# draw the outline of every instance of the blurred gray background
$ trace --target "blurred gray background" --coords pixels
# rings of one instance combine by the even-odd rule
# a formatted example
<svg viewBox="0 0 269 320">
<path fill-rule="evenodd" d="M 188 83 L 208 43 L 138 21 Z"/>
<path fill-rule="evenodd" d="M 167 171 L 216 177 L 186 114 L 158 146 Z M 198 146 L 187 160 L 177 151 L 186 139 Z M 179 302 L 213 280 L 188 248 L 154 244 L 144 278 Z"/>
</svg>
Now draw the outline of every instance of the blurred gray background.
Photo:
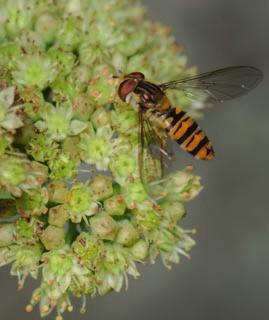
<svg viewBox="0 0 269 320">
<path fill-rule="evenodd" d="M 198 228 L 198 233 L 195 237 L 197 245 L 192 252 L 192 261 L 183 259 L 180 265 L 175 267 L 169 272 L 159 263 L 141 268 L 142 274 L 140 280 L 130 281 L 129 291 L 118 294 L 112 294 L 88 301 L 87 314 L 83 317 L 75 313 L 66 315 L 65 319 L 120 320 L 145 319 L 220 320 L 224 319 L 265 320 L 269 319 L 269 186 L 268 162 L 269 150 L 269 90 L 268 83 L 269 61 L 269 0 L 145 0 L 150 12 L 150 16 L 172 26 L 178 42 L 184 45 L 190 64 L 196 64 L 202 72 L 231 65 L 252 65 L 262 69 L 265 76 L 263 83 L 254 91 L 246 96 L 209 110 L 200 122 L 213 142 L 217 158 L 209 163 L 195 161 L 181 152 L 179 157 L 183 161 L 179 165 L 194 164 L 195 172 L 202 176 L 205 188 L 198 198 L 188 204 L 188 213 L 183 225 Z M 1 290 L 1 302 L 0 319 L 11 319 L 30 320 L 39 318 L 38 310 L 30 314 L 24 313 L 24 307 L 28 302 L 34 283 L 28 283 L 23 292 L 16 293 L 16 278 L 10 279 L 9 267 L 1 270 L 0 276 Z M 54 319 L 54 315 L 46 319 L 50 320 Z"/>
</svg>

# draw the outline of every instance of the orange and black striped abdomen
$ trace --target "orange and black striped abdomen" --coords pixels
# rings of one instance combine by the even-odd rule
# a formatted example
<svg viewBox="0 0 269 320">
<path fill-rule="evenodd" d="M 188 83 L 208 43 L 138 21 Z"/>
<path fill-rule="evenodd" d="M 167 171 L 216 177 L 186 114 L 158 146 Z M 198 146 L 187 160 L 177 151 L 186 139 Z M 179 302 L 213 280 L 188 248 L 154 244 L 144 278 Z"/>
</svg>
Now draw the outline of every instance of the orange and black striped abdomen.
<svg viewBox="0 0 269 320">
<path fill-rule="evenodd" d="M 161 117 L 164 122 L 164 126 L 170 138 L 176 141 L 183 149 L 191 154 L 198 159 L 207 160 L 211 160 L 214 156 L 214 151 L 211 143 L 205 134 L 194 120 L 189 117 L 186 112 L 179 108 L 171 108 L 165 113 L 163 113 Z"/>
</svg>

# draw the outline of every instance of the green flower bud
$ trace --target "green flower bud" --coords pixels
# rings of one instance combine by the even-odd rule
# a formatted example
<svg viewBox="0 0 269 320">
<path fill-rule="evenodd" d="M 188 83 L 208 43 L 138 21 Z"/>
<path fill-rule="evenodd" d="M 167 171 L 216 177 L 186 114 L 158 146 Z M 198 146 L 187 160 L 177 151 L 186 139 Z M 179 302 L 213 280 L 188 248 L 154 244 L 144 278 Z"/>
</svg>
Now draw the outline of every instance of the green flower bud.
<svg viewBox="0 0 269 320">
<path fill-rule="evenodd" d="M 29 30 L 23 30 L 20 37 L 20 42 L 23 47 L 27 47 L 28 51 L 29 52 L 33 52 L 38 49 L 44 50 L 45 48 L 45 44 L 39 34 L 38 35 L 35 31 Z"/>
<path fill-rule="evenodd" d="M 38 187 L 42 185 L 42 184 L 46 182 L 48 175 L 48 170 L 47 166 L 35 161 L 31 161 L 33 162 L 28 163 L 28 176 L 29 188 L 34 187 Z M 29 177 L 29 172 L 32 176 Z M 32 182 L 33 186 L 30 185 Z"/>
<path fill-rule="evenodd" d="M 143 184 L 139 181 L 135 181 L 128 184 L 123 188 L 122 189 L 125 201 L 127 204 L 128 208 L 132 209 L 136 207 L 138 204 L 138 206 L 146 200 L 148 199 L 148 196 L 144 188 Z"/>
<path fill-rule="evenodd" d="M 64 19 L 62 25 L 61 23 L 61 28 L 58 29 L 58 33 L 56 35 L 57 40 L 60 46 L 67 47 L 65 46 L 70 47 L 74 50 L 78 49 L 79 44 L 82 40 L 81 38 L 82 34 L 81 29 L 80 31 L 78 27 L 77 29 L 77 19 L 75 18 L 70 17 Z"/>
<path fill-rule="evenodd" d="M 138 120 L 137 113 L 135 110 L 131 109 L 127 109 L 125 105 L 125 108 L 118 108 L 119 110 L 113 112 L 112 114 L 112 118 L 113 124 L 119 132 L 125 133 L 130 132 L 138 128 Z"/>
<path fill-rule="evenodd" d="M 104 138 L 98 137 L 88 137 L 81 143 L 82 149 L 86 150 L 84 151 L 82 155 L 82 159 L 84 159 L 86 163 L 93 164 L 94 164 L 105 159 L 109 152 L 109 146 L 107 142 Z M 106 165 L 107 164 L 104 164 L 104 170 Z"/>
<path fill-rule="evenodd" d="M 0 175 L 0 187 L 3 186 L 15 196 L 20 197 L 22 194 L 22 190 L 27 190 L 37 187 L 41 185 L 46 181 L 47 177 L 47 167 L 37 162 L 27 160 L 25 157 L 18 153 L 16 157 L 3 155 L 0 159 L 0 168 L 1 166 Z"/>
<path fill-rule="evenodd" d="M 190 231 L 185 231 L 180 228 L 176 226 L 171 232 L 165 228 L 161 228 L 153 231 L 150 235 L 150 240 L 154 243 L 156 252 L 160 252 L 163 262 L 166 267 L 170 269 L 171 267 L 171 263 L 179 263 L 180 259 L 179 254 L 186 256 L 187 258 L 191 258 L 187 252 L 195 243 L 187 234 Z M 155 259 L 152 255 L 153 251 L 151 251 L 151 258 Z"/>
<path fill-rule="evenodd" d="M 136 174 L 137 168 L 137 162 L 134 156 L 135 155 L 123 153 L 121 154 L 116 154 L 114 158 L 110 163 L 110 169 L 115 177 L 115 179 L 118 183 L 123 184 L 124 184 L 129 177 L 135 174 Z"/>
<path fill-rule="evenodd" d="M 49 183 L 47 187 L 48 191 L 49 201 L 59 203 L 65 203 L 69 195 L 69 192 L 64 182 L 59 181 L 55 180 L 57 181 L 51 181 L 53 182 Z"/>
<path fill-rule="evenodd" d="M 139 235 L 137 231 L 130 221 L 128 220 L 123 220 L 118 223 L 120 228 L 117 235 L 116 239 L 116 243 L 117 242 L 125 246 L 130 246 L 138 239 Z"/>
<path fill-rule="evenodd" d="M 124 283 L 124 278 L 123 274 L 119 272 L 115 272 L 113 273 L 110 271 L 103 270 L 101 271 L 95 275 L 96 281 L 98 284 L 98 294 L 102 296 L 108 293 L 113 290 L 116 292 L 120 292 Z"/>
<path fill-rule="evenodd" d="M 95 128 L 101 127 L 109 124 L 110 122 L 110 112 L 104 108 L 102 107 L 98 107 L 94 113 L 93 113 L 91 117 L 91 121 L 93 124 Z"/>
<path fill-rule="evenodd" d="M 23 216 L 28 215 L 36 216 L 47 213 L 48 209 L 47 209 L 46 205 L 48 201 L 48 193 L 46 188 L 41 188 L 43 189 L 36 189 L 32 190 L 30 194 L 26 193 L 24 193 L 21 197 L 16 200 L 16 204 L 18 212 Z"/>
<path fill-rule="evenodd" d="M 112 196 L 113 195 L 112 178 L 108 176 L 98 175 L 93 178 L 90 184 L 91 190 L 92 190 L 93 198 L 98 201 L 100 201 L 108 198 Z"/>
<path fill-rule="evenodd" d="M 113 132 L 109 126 L 105 126 L 97 129 L 96 135 L 88 134 L 83 135 L 81 141 L 80 146 L 82 150 L 82 160 L 89 164 L 95 164 L 98 170 L 105 170 L 108 168 L 108 164 L 110 160 L 110 156 L 112 155 L 113 151 L 111 137 L 112 139 Z"/>
<path fill-rule="evenodd" d="M 79 136 L 73 136 L 75 137 L 70 137 L 66 138 L 62 144 L 62 152 L 67 155 L 68 155 L 70 159 L 76 163 L 80 163 L 81 155 L 81 150 L 79 146 L 79 144 L 81 140 Z"/>
<path fill-rule="evenodd" d="M 13 66 L 15 61 L 21 58 L 21 54 L 22 54 L 21 50 L 16 42 L 8 42 L 1 44 L 0 51 L 0 53 L 1 65 L 5 66 L 9 68 Z"/>
<path fill-rule="evenodd" d="M 186 201 L 191 199 L 197 195 L 200 191 L 202 187 L 201 188 L 200 178 L 186 171 L 178 171 L 166 177 L 166 181 L 164 187 L 164 191 L 168 193 L 168 198 L 171 200 L 184 200 Z"/>
<path fill-rule="evenodd" d="M 71 76 L 74 81 L 85 85 L 86 86 L 91 79 L 92 74 L 92 70 L 86 65 L 80 64 L 82 65 L 79 65 L 75 68 L 74 68 Z"/>
<path fill-rule="evenodd" d="M 68 212 L 65 206 L 64 205 L 60 205 L 55 207 L 50 208 L 49 213 L 49 217 L 48 221 L 50 225 L 53 225 L 57 227 L 64 227 L 64 226 L 66 222 L 69 218 Z"/>
<path fill-rule="evenodd" d="M 3 247 L 11 245 L 14 241 L 14 234 L 15 228 L 14 224 L 10 224 L 11 223 L 7 224 L 0 224 L 0 247 Z"/>
<path fill-rule="evenodd" d="M 17 220 L 16 223 L 16 242 L 19 243 L 25 243 L 32 244 L 36 243 L 39 239 L 38 237 L 43 228 L 43 222 L 39 221 L 34 218 L 27 220 L 20 218 L 22 219 Z"/>
<path fill-rule="evenodd" d="M 21 85 L 27 87 L 36 86 L 43 90 L 47 85 L 53 81 L 57 74 L 56 64 L 49 59 L 38 55 L 26 55 L 21 61 L 17 61 L 17 65 L 15 70 L 13 73 L 13 77 L 16 82 Z"/>
<path fill-rule="evenodd" d="M 47 181 L 48 175 L 48 169 L 46 165 L 42 165 L 42 164 L 38 162 L 32 161 L 32 162 L 27 164 L 26 168 L 29 170 L 27 180 L 25 184 L 23 184 L 23 189 L 28 190 L 32 188 L 41 186 L 41 185 Z"/>
<path fill-rule="evenodd" d="M 75 223 L 80 223 L 83 217 L 84 218 L 86 222 L 86 216 L 90 216 L 97 212 L 97 204 L 93 201 L 91 191 L 88 185 L 87 184 L 83 184 L 77 183 L 71 189 L 68 201 L 68 210 L 70 217 L 71 221 Z"/>
<path fill-rule="evenodd" d="M 65 233 L 64 229 L 54 226 L 50 225 L 44 230 L 40 237 L 40 239 L 47 250 L 54 250 L 60 248 L 64 245 L 65 241 Z"/>
<path fill-rule="evenodd" d="M 127 37 L 126 37 L 125 41 L 124 41 L 118 45 L 119 50 L 128 56 L 133 56 L 136 52 L 140 50 L 144 50 L 144 48 L 147 44 L 150 39 L 148 39 L 148 34 L 143 32 L 142 30 L 136 35 L 135 35 L 132 33 L 128 33 Z"/>
<path fill-rule="evenodd" d="M 0 185 L 2 185 L 8 187 L 8 185 L 15 186 L 19 185 L 26 180 L 26 169 L 21 165 L 22 163 L 19 158 L 12 157 L 6 158 L 8 157 L 3 157 L 1 158 L 0 159 L 0 165 L 1 169 L 0 174 Z"/>
<path fill-rule="evenodd" d="M 80 275 L 76 277 L 76 280 L 73 280 L 70 285 L 69 288 L 69 289 L 74 296 L 78 298 L 85 295 L 90 296 L 94 296 L 96 292 L 96 286 L 94 277 L 92 274 L 88 273 L 85 277 L 85 275 Z M 80 310 L 83 311 L 84 311 L 84 309 Z"/>
<path fill-rule="evenodd" d="M 111 215 L 120 216 L 124 214 L 126 209 L 126 205 L 124 201 L 124 199 L 122 195 L 115 195 L 109 198 L 104 201 L 104 207 L 106 212 Z"/>
<path fill-rule="evenodd" d="M 128 263 L 129 256 L 128 251 L 119 244 L 108 244 L 108 242 L 105 246 L 104 252 L 104 256 L 102 260 L 102 265 L 105 270 L 116 274 L 122 272 L 127 265 Z"/>
<path fill-rule="evenodd" d="M 73 100 L 78 92 L 80 93 L 78 94 L 82 93 L 82 90 L 79 90 L 78 86 L 74 84 L 72 80 L 68 77 L 66 80 L 66 76 L 65 76 L 61 74 L 55 80 L 52 85 L 53 87 L 53 92 L 52 98 L 53 100 L 58 102 L 59 103 L 65 102 L 67 98 L 68 99 Z"/>
<path fill-rule="evenodd" d="M 187 251 L 191 251 L 189 250 L 195 245 L 195 241 L 189 236 L 190 232 L 192 234 L 196 234 L 196 229 L 189 230 L 185 230 L 178 226 L 176 226 L 174 230 L 174 232 L 176 236 L 179 240 L 177 244 L 177 250 L 179 250 L 181 248 Z"/>
<path fill-rule="evenodd" d="M 51 43 L 54 39 L 55 38 L 55 34 L 59 26 L 59 22 L 58 21 L 54 16 L 50 14 L 45 12 L 39 16 L 38 17 L 35 23 L 35 29 L 38 34 L 42 37 L 43 41 L 47 43 Z"/>
<path fill-rule="evenodd" d="M 59 145 L 54 141 L 51 139 L 47 137 L 42 133 L 38 133 L 40 134 L 34 134 L 30 140 L 27 147 L 27 153 L 33 157 L 36 161 L 43 162 L 47 161 L 56 157 L 59 149 Z"/>
<path fill-rule="evenodd" d="M 176 238 L 175 237 L 172 233 L 166 229 L 162 229 L 162 230 L 156 232 L 155 241 L 156 244 L 158 248 L 162 251 L 167 251 L 167 252 L 171 251 L 176 242 Z"/>
<path fill-rule="evenodd" d="M 112 103 L 115 97 L 115 93 L 116 87 L 115 83 L 112 78 L 112 74 L 108 79 L 104 76 L 99 78 L 93 82 L 91 86 L 89 88 L 89 92 L 90 94 L 99 106 L 109 103 Z M 106 68 L 102 73 L 107 72 Z"/>
<path fill-rule="evenodd" d="M 99 239 L 94 235 L 90 235 L 84 232 L 82 232 L 76 239 L 72 244 L 72 248 L 76 256 L 80 258 L 82 264 L 88 267 L 88 268 L 92 268 L 96 267 L 96 265 L 101 258 L 101 256 L 103 249 L 103 241 Z"/>
<path fill-rule="evenodd" d="M 56 159 L 50 159 L 49 163 L 49 167 L 51 171 L 50 176 L 53 179 L 58 180 L 63 179 L 74 178 L 77 174 L 77 165 L 73 160 L 68 157 L 70 156 L 63 154 L 65 153 L 61 153 Z"/>
<path fill-rule="evenodd" d="M 43 119 L 41 122 L 41 120 L 36 122 L 35 125 L 40 131 L 45 131 L 48 136 L 57 141 L 61 141 L 65 139 L 69 135 L 77 135 L 87 128 L 87 123 L 77 120 L 72 120 L 73 114 L 70 103 L 67 103 L 62 105 L 55 108 L 51 106 L 48 110 L 44 111 L 41 115 Z"/>
<path fill-rule="evenodd" d="M 67 273 L 71 270 L 73 261 L 71 257 L 67 255 L 62 254 L 62 255 L 56 253 L 49 256 L 49 267 L 53 273 L 57 274 L 61 276 L 65 275 Z"/>
<path fill-rule="evenodd" d="M 80 59 L 81 63 L 85 65 L 89 65 L 89 66 L 95 62 L 102 59 L 102 50 L 100 47 L 96 46 L 94 47 L 83 44 L 80 48 L 79 51 L 80 55 Z"/>
<path fill-rule="evenodd" d="M 99 238 L 105 240 L 113 240 L 118 230 L 118 225 L 116 221 L 110 216 L 105 212 L 102 212 L 95 215 L 95 216 L 90 219 L 90 224 L 92 232 L 95 235 Z"/>
<path fill-rule="evenodd" d="M 133 256 L 136 261 L 145 261 L 148 256 L 149 252 L 149 244 L 145 240 L 141 239 L 135 243 L 130 249 Z"/>
<path fill-rule="evenodd" d="M 50 107 L 50 103 L 49 103 L 45 101 L 47 98 L 44 100 L 45 96 L 44 98 L 45 93 L 42 93 L 39 88 L 35 87 L 28 87 L 24 89 L 22 87 L 19 92 L 20 97 L 25 103 L 23 106 L 26 113 L 31 119 L 40 118 L 40 112 L 46 110 Z"/>
<path fill-rule="evenodd" d="M 43 248 L 41 244 L 37 243 L 33 245 L 27 245 L 21 246 L 19 250 L 17 250 L 15 257 L 15 261 L 12 266 L 11 270 L 11 274 L 14 275 L 22 275 L 27 276 L 30 272 L 32 276 L 36 279 L 38 275 L 38 267 L 42 252 L 43 252 Z M 22 279 L 21 284 L 19 280 L 19 288 L 23 286 L 23 280 Z"/>
<path fill-rule="evenodd" d="M 90 207 L 91 203 L 91 197 L 89 188 L 86 186 L 81 185 L 79 186 L 75 186 L 71 191 L 69 203 L 70 209 L 78 212 L 83 211 L 85 211 Z"/>
<path fill-rule="evenodd" d="M 161 218 L 159 214 L 153 209 L 149 209 L 151 208 L 147 209 L 138 209 L 132 210 L 132 212 L 134 216 L 134 221 L 137 225 L 139 229 L 141 229 L 142 232 L 146 232 L 146 233 L 155 229 L 158 227 L 161 221 Z"/>
<path fill-rule="evenodd" d="M 92 101 L 91 97 L 87 94 L 81 94 L 75 96 L 72 101 L 73 102 L 72 105 L 73 111 L 75 118 L 82 121 L 88 121 L 91 115 L 94 111 L 95 109 L 95 105 Z"/>
<path fill-rule="evenodd" d="M 57 46 L 52 46 L 48 51 L 48 56 L 49 58 L 57 63 L 58 70 L 62 73 L 60 74 L 69 74 L 72 70 L 75 64 L 75 55 L 71 52 Z M 55 33 L 53 36 L 55 37 Z"/>
<path fill-rule="evenodd" d="M 24 238 L 29 239 L 33 236 L 34 230 L 33 226 L 24 219 L 19 219 L 16 223 L 16 233 L 19 238 Z"/>
<path fill-rule="evenodd" d="M 186 213 L 185 209 L 182 203 L 174 201 L 173 202 L 169 201 L 165 201 L 161 203 L 161 206 L 163 210 L 164 214 L 164 216 L 167 220 L 168 225 L 166 226 L 174 227 L 178 222 L 178 221 L 182 219 Z"/>
<path fill-rule="evenodd" d="M 66 292 L 71 284 L 72 278 L 76 279 L 77 275 L 78 276 L 84 275 L 88 273 L 87 269 L 80 266 L 76 258 L 67 246 L 61 249 L 52 251 L 47 253 L 43 254 L 42 259 L 44 261 L 43 274 L 43 278 L 41 298 L 45 300 L 49 298 L 49 304 L 53 307 L 58 306 L 61 313 L 65 311 L 71 305 Z"/>
<path fill-rule="evenodd" d="M 24 111 L 25 113 L 31 120 L 36 121 L 40 119 L 40 108 L 41 110 L 44 106 L 39 101 L 36 103 L 28 102 L 27 101 L 24 105 Z M 27 94 L 27 97 L 25 97 L 25 100 L 29 98 Z M 37 105 L 37 103 L 40 103 L 40 105 Z M 37 97 L 36 99 L 38 99 Z M 30 99 L 31 101 L 31 98 Z"/>
<path fill-rule="evenodd" d="M 33 2 L 24 0 L 18 2 L 18 1 L 11 0 L 6 4 L 5 9 L 7 16 L 6 15 L 6 20 L 4 25 L 6 31 L 9 36 L 13 36 L 15 35 L 20 31 L 24 29 L 31 28 L 33 20 L 34 9 L 33 5 L 35 4 Z"/>
</svg>

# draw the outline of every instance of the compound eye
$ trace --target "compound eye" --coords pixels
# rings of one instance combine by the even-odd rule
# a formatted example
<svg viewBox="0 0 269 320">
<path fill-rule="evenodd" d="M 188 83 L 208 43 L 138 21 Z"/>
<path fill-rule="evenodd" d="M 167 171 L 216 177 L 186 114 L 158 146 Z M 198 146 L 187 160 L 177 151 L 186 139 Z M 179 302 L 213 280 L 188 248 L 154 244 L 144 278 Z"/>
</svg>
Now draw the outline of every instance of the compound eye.
<svg viewBox="0 0 269 320">
<path fill-rule="evenodd" d="M 128 94 L 134 91 L 137 85 L 137 81 L 136 81 L 132 79 L 130 79 L 123 81 L 120 85 L 118 90 L 118 94 L 121 99 L 121 100 L 125 101 Z"/>
</svg>

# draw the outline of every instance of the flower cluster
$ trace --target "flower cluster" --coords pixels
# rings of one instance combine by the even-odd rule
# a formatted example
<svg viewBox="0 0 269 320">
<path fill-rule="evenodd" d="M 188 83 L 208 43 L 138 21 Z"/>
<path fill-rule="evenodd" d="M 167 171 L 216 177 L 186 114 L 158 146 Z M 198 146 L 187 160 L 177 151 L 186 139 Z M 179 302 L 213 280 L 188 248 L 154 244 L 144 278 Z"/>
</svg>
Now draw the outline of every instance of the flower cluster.
<svg viewBox="0 0 269 320">
<path fill-rule="evenodd" d="M 137 263 L 155 262 L 158 255 L 169 269 L 173 263 L 178 263 L 181 255 L 189 256 L 188 252 L 195 243 L 189 235 L 194 230 L 185 230 L 178 225 L 185 214 L 184 203 L 198 194 L 201 189 L 200 179 L 188 169 L 176 171 L 151 184 L 151 191 L 140 178 L 138 162 L 138 126 L 137 113 L 131 106 L 120 101 L 117 95 L 118 79 L 112 76 L 135 71 L 141 71 L 154 81 L 158 82 L 193 74 L 195 69 L 186 67 L 186 58 L 165 27 L 146 19 L 144 9 L 127 0 L 82 0 L 58 1 L 13 0 L 0 2 L 0 145 L 0 266 L 11 263 L 11 274 L 18 277 L 19 288 L 23 287 L 25 279 L 30 276 L 36 279 L 41 272 L 41 284 L 34 292 L 26 309 L 29 313 L 35 305 L 39 305 L 41 316 L 45 316 L 55 309 L 57 313 L 56 319 L 61 320 L 64 311 L 72 311 L 70 296 L 81 297 L 83 301 L 81 312 L 85 312 L 86 296 L 104 295 L 112 290 L 119 292 L 128 281 L 128 275 L 138 278 Z M 178 93 L 171 93 L 171 100 L 193 113 L 197 113 L 196 107 Z"/>
</svg>

